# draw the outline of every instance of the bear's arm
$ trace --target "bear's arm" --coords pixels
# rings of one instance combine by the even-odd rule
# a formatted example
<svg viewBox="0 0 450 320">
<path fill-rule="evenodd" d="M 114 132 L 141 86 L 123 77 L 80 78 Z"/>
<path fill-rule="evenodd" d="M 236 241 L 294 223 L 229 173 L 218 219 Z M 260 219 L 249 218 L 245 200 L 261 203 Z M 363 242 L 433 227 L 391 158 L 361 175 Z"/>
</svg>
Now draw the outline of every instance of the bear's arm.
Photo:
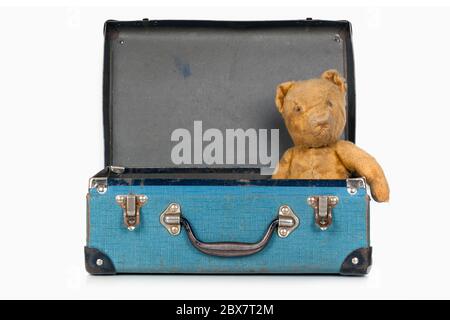
<svg viewBox="0 0 450 320">
<path fill-rule="evenodd" d="M 290 166 L 292 158 L 293 152 L 293 148 L 289 148 L 283 155 L 282 159 L 278 162 L 275 172 L 272 176 L 272 179 L 287 179 L 289 178 Z"/>
<path fill-rule="evenodd" d="M 389 187 L 383 171 L 381 167 L 373 157 L 349 141 L 339 141 L 336 145 L 336 152 L 343 164 L 347 169 L 349 171 L 365 177 L 371 189 L 371 193 L 374 199 L 378 202 L 385 202 L 389 200 Z"/>
</svg>

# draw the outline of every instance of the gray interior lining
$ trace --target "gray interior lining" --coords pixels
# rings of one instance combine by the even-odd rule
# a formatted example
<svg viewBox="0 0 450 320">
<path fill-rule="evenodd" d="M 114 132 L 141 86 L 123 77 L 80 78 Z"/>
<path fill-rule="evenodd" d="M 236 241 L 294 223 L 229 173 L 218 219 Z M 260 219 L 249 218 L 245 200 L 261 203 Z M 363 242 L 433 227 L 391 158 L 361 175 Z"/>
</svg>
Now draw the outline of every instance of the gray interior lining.
<svg viewBox="0 0 450 320">
<path fill-rule="evenodd" d="M 193 135 L 194 120 L 202 120 L 203 132 L 210 128 L 217 128 L 225 135 L 225 129 L 280 129 L 279 157 L 292 143 L 274 103 L 275 87 L 283 81 L 318 77 L 325 69 L 334 68 L 347 77 L 345 41 L 347 31 L 337 26 L 316 28 L 303 27 L 251 28 L 181 28 L 177 27 L 155 28 L 118 28 L 117 35 L 108 39 L 109 43 L 109 106 L 111 131 L 110 152 L 111 164 L 134 168 L 201 167 L 236 167 L 261 166 L 259 158 L 257 164 L 209 165 L 205 164 L 175 165 L 171 160 L 171 151 L 177 142 L 171 142 L 171 133 L 178 128 L 185 128 Z M 348 134 L 346 130 L 342 138 L 346 139 Z"/>
</svg>

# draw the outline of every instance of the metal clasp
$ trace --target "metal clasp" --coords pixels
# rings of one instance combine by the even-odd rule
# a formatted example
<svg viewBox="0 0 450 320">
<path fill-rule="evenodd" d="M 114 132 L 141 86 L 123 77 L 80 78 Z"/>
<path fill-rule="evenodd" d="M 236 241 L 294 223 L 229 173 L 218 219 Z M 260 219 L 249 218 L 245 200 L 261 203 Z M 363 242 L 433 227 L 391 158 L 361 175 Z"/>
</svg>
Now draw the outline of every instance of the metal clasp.
<svg viewBox="0 0 450 320">
<path fill-rule="evenodd" d="M 290 207 L 286 205 L 284 205 L 279 208 L 278 215 L 278 233 L 279 237 L 284 238 L 286 237 L 301 224 L 298 218 Z"/>
<path fill-rule="evenodd" d="M 313 208 L 314 212 L 314 216 L 316 225 L 323 231 L 328 229 L 328 228 L 332 223 L 332 209 L 336 206 L 339 201 L 338 197 L 334 196 L 310 196 L 308 199 L 308 204 Z"/>
<path fill-rule="evenodd" d="M 117 203 L 123 210 L 123 220 L 125 225 L 129 231 L 133 231 L 140 223 L 140 208 L 148 201 L 148 197 L 145 195 L 138 195 L 130 194 L 128 195 L 117 195 L 115 199 Z"/>
<path fill-rule="evenodd" d="M 181 208 L 179 204 L 177 203 L 171 203 L 162 213 L 160 216 L 160 222 L 167 230 L 170 234 L 175 236 L 179 234 L 181 230 Z"/>
</svg>

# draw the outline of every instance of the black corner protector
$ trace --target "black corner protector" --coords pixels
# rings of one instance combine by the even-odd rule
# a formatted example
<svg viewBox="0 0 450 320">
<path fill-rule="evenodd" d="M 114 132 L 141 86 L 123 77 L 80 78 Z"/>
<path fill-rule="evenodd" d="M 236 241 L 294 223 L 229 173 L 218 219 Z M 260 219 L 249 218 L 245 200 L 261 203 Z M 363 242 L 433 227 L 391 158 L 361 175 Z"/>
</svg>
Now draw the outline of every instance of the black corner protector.
<svg viewBox="0 0 450 320">
<path fill-rule="evenodd" d="M 372 262 L 372 247 L 365 248 L 360 248 L 355 250 L 348 255 L 345 259 L 341 266 L 340 274 L 345 275 L 351 275 L 360 276 L 365 275 L 369 273 Z"/>
<path fill-rule="evenodd" d="M 85 265 L 87 272 L 93 275 L 110 275 L 117 274 L 113 263 L 109 257 L 98 249 L 92 248 L 85 246 L 84 250 L 85 252 Z"/>
</svg>

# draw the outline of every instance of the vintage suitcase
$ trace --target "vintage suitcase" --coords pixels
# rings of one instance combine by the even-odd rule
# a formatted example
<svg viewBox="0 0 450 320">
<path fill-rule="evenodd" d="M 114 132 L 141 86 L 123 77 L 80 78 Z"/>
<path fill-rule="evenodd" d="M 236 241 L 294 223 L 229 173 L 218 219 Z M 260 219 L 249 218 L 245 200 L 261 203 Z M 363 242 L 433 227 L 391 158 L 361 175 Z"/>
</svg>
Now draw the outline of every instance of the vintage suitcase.
<svg viewBox="0 0 450 320">
<path fill-rule="evenodd" d="M 354 141 L 355 135 L 354 67 L 350 23 L 346 21 L 324 21 L 308 19 L 302 21 L 240 22 L 196 21 L 107 21 L 105 25 L 104 88 L 104 110 L 105 169 L 90 179 L 87 201 L 87 244 L 85 248 L 86 270 L 92 274 L 140 273 L 227 274 L 328 274 L 361 275 L 368 273 L 371 263 L 371 250 L 369 238 L 369 199 L 364 178 L 357 177 L 345 180 L 271 180 L 261 159 L 251 162 L 251 144 L 238 145 L 234 152 L 245 151 L 247 161 L 237 161 L 234 153 L 225 161 L 209 162 L 201 157 L 203 129 L 212 128 L 219 133 L 231 128 L 279 130 L 278 157 L 292 144 L 274 104 L 275 85 L 286 80 L 316 77 L 324 70 L 334 67 L 344 75 L 348 82 L 347 113 L 348 122 L 343 138 Z M 192 139 L 192 154 L 188 151 L 184 163 L 173 160 L 174 132 L 182 132 Z"/>
</svg>

